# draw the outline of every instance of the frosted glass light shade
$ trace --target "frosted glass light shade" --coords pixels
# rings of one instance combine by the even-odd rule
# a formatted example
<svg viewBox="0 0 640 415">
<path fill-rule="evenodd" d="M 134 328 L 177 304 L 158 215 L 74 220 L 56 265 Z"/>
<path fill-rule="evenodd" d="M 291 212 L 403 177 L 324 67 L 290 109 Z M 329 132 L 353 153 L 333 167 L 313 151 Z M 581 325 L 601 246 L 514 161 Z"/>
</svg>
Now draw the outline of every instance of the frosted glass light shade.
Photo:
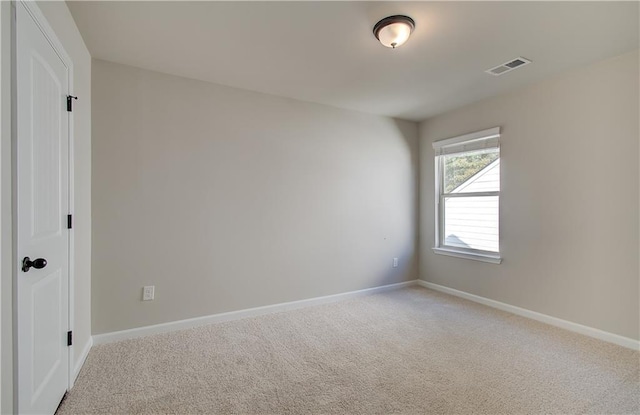
<svg viewBox="0 0 640 415">
<path fill-rule="evenodd" d="M 397 15 L 388 17 L 381 20 L 374 26 L 373 32 L 377 39 L 385 46 L 391 48 L 395 48 L 405 43 L 411 34 L 415 26 L 415 22 L 410 17 Z"/>
</svg>

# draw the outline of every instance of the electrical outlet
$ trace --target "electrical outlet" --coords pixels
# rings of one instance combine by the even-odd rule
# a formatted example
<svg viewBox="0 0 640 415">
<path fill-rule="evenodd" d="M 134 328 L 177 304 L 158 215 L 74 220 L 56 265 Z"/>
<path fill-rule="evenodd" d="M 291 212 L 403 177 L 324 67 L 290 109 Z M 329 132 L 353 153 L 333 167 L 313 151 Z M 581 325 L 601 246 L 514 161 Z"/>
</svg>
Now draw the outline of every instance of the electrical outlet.
<svg viewBox="0 0 640 415">
<path fill-rule="evenodd" d="M 397 258 L 393 258 L 393 266 L 394 268 L 398 267 L 399 259 Z"/>
<path fill-rule="evenodd" d="M 155 286 L 144 286 L 143 289 L 143 301 L 149 301 L 154 300 L 154 296 Z"/>
</svg>

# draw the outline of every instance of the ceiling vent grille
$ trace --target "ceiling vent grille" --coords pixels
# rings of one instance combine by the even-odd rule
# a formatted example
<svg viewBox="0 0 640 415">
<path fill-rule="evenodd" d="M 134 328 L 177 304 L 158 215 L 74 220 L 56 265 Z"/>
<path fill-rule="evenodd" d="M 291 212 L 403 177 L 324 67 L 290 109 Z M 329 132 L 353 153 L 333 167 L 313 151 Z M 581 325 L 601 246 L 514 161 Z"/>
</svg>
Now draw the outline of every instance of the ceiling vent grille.
<svg viewBox="0 0 640 415">
<path fill-rule="evenodd" d="M 522 57 L 517 58 L 510 61 L 485 71 L 486 72 L 492 75 L 497 76 L 504 74 L 513 70 L 531 63 L 531 61 L 527 59 Z"/>
</svg>

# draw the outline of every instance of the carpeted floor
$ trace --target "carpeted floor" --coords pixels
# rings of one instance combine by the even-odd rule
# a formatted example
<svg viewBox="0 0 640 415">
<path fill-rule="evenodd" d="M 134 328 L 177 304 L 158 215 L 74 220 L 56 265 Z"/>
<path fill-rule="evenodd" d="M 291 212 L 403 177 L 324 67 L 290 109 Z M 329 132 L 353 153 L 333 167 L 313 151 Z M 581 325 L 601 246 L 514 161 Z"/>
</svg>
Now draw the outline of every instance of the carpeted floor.
<svg viewBox="0 0 640 415">
<path fill-rule="evenodd" d="M 412 287 L 341 302 L 93 347 L 73 389 L 59 408 L 58 414 L 110 413 L 181 414 L 204 413 L 239 414 L 429 414 L 515 414 L 640 413 L 639 353 L 420 287 Z"/>
</svg>

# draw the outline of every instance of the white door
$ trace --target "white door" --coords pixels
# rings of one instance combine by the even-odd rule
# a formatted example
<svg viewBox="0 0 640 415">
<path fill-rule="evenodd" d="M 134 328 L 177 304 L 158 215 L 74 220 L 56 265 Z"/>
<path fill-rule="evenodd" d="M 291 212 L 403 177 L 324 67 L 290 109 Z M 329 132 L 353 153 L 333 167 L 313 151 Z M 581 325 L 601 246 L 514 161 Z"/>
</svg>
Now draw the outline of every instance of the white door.
<svg viewBox="0 0 640 415">
<path fill-rule="evenodd" d="M 68 351 L 67 347 L 69 274 L 67 215 L 68 211 L 68 167 L 69 117 L 65 107 L 68 90 L 68 73 L 67 68 L 22 3 L 16 2 L 17 150 L 17 242 L 18 268 L 17 272 L 18 412 L 24 413 L 53 414 L 65 393 L 68 383 Z M 22 269 L 26 256 L 32 260 L 32 267 Z"/>
</svg>

